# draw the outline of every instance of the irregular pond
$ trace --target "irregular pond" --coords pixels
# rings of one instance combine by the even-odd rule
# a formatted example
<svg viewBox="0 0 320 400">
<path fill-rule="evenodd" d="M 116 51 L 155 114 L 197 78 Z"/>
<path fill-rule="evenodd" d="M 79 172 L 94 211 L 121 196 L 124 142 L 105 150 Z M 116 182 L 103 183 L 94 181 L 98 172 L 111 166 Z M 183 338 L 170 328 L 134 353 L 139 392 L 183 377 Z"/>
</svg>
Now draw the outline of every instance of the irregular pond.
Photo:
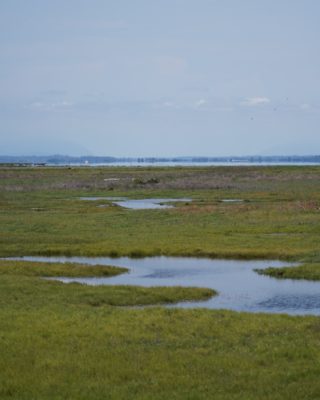
<svg viewBox="0 0 320 400">
<path fill-rule="evenodd" d="M 242 199 L 222 199 L 221 202 L 226 203 L 241 203 L 245 201 Z"/>
<path fill-rule="evenodd" d="M 188 286 L 213 288 L 219 292 L 218 296 L 206 301 L 196 302 L 185 302 L 177 303 L 174 307 L 190 308 L 202 307 L 214 309 L 228 309 L 238 311 L 298 314 L 307 314 L 320 315 L 320 282 L 297 280 L 281 280 L 257 274 L 253 269 L 261 269 L 269 266 L 278 267 L 292 264 L 276 261 L 247 261 L 178 257 L 166 257 L 162 256 L 133 259 L 125 257 L 117 258 L 101 257 L 97 258 L 77 257 L 23 257 L 24 260 L 50 262 L 76 262 L 90 264 L 100 264 L 120 266 L 129 268 L 129 273 L 110 278 L 58 278 L 64 282 L 77 282 L 92 285 L 124 285 L 157 286 Z"/>
<path fill-rule="evenodd" d="M 82 197 L 79 199 L 90 201 L 105 200 L 112 201 L 112 203 L 121 207 L 125 208 L 138 210 L 139 209 L 154 209 L 173 208 L 173 205 L 165 204 L 166 203 L 185 202 L 189 202 L 193 200 L 185 198 L 173 199 L 168 198 L 160 199 L 129 199 L 121 197 Z"/>
</svg>

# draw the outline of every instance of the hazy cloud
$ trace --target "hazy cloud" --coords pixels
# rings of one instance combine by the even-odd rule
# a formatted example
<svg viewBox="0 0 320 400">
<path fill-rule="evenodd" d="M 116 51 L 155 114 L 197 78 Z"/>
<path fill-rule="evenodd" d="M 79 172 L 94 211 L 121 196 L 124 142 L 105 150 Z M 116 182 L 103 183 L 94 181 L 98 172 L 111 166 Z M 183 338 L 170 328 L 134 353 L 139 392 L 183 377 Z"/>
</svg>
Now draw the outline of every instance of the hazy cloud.
<svg viewBox="0 0 320 400">
<path fill-rule="evenodd" d="M 41 102 L 39 101 L 33 102 L 26 106 L 27 109 L 34 110 L 50 112 L 51 111 L 60 111 L 64 110 L 69 109 L 74 105 L 74 103 L 67 101 L 63 101 L 50 103 L 46 102 Z"/>
<path fill-rule="evenodd" d="M 173 108 L 175 109 L 180 107 L 178 105 L 171 101 L 165 101 L 162 105 L 162 107 L 169 108 Z"/>
<path fill-rule="evenodd" d="M 187 63 L 185 59 L 181 57 L 175 56 L 164 56 L 160 57 L 157 57 L 155 60 L 156 65 L 159 69 L 162 74 L 174 75 L 179 74 L 185 71 L 187 67 Z"/>
<path fill-rule="evenodd" d="M 304 103 L 300 105 L 301 110 L 307 111 L 311 109 L 312 109 L 311 105 L 307 103 Z"/>
<path fill-rule="evenodd" d="M 68 93 L 64 90 L 48 89 L 44 90 L 43 89 L 40 93 L 40 96 L 45 97 L 55 97 L 53 98 L 59 97 L 63 97 Z"/>
<path fill-rule="evenodd" d="M 268 97 L 258 96 L 256 97 L 251 97 L 247 98 L 240 103 L 240 104 L 244 106 L 253 107 L 267 104 L 271 102 L 271 101 Z"/>
<path fill-rule="evenodd" d="M 199 108 L 204 106 L 208 103 L 207 102 L 205 99 L 201 99 L 197 100 L 194 104 L 194 106 L 195 108 Z"/>
</svg>

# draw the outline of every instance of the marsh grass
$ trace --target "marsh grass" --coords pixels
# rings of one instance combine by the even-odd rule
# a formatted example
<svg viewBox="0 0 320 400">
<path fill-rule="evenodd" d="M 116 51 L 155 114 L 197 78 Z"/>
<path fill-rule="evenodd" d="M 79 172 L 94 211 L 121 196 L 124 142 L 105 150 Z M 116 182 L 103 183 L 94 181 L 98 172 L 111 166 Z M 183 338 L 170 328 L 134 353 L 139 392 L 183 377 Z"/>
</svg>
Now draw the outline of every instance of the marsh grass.
<svg viewBox="0 0 320 400">
<path fill-rule="evenodd" d="M 61 276 L 70 277 L 109 277 L 128 272 L 128 268 L 100 265 L 90 265 L 75 263 L 53 263 L 35 262 L 11 260 L 0 260 L 0 275 L 11 275 L 39 277 L 63 277 Z"/>
<path fill-rule="evenodd" d="M 318 317 L 291 317 L 284 315 L 262 315 L 200 309 L 130 308 L 120 306 L 130 306 L 168 303 L 190 299 L 204 299 L 215 294 L 208 289 L 182 288 L 144 288 L 124 286 L 104 286 L 92 287 L 73 283 L 67 284 L 42 279 L 43 274 L 61 274 L 59 268 L 74 268 L 69 266 L 30 265 L 0 260 L 0 399 L 32 400 L 169 399 L 263 400 L 320 399 L 320 323 Z M 0 168 L 0 256 L 38 255 L 187 255 L 244 258 L 279 258 L 306 261 L 314 274 L 320 264 L 319 234 L 320 230 L 320 167 L 154 168 Z M 190 197 L 194 202 L 166 210 L 124 210 L 117 207 L 100 208 L 79 200 L 80 196 L 105 196 L 110 194 L 132 198 Z M 247 201 L 242 204 L 225 204 L 220 199 L 240 198 Z M 74 273 L 92 273 L 92 267 L 75 266 Z M 110 178 L 120 181 L 104 181 Z"/>
<path fill-rule="evenodd" d="M 214 290 L 203 288 L 175 287 L 159 287 L 147 288 L 135 286 L 115 285 L 105 285 L 93 286 L 76 283 L 70 283 L 66 284 L 58 281 L 42 279 L 44 278 L 65 277 L 105 277 L 117 275 L 129 271 L 125 268 L 106 266 L 92 266 L 80 264 L 64 263 L 47 263 L 23 261 L 0 260 L 0 271 L 1 287 L 3 299 L 14 298 L 16 303 L 21 305 L 31 299 L 27 298 L 32 294 L 32 304 L 45 302 L 55 304 L 59 298 L 59 303 L 67 305 L 72 304 L 88 304 L 94 306 L 110 305 L 117 306 L 132 306 L 174 303 L 184 301 L 199 301 L 208 299 L 216 294 Z"/>
<path fill-rule="evenodd" d="M 217 193 L 204 191 L 192 192 L 145 192 L 144 197 L 193 197 L 194 201 L 188 205 L 177 203 L 177 208 L 162 210 L 127 210 L 117 207 L 97 208 L 95 202 L 84 202 L 78 199 L 85 192 L 30 192 L 2 192 L 0 197 L 1 201 L 0 217 L 1 224 L 0 245 L 0 256 L 41 255 L 82 255 L 95 256 L 104 255 L 117 256 L 128 255 L 132 256 L 175 255 L 238 258 L 263 258 L 300 259 L 319 254 L 318 236 L 320 232 L 320 213 L 316 206 L 301 206 L 309 201 L 283 200 L 280 194 L 278 199 L 271 199 L 260 193 L 251 193 L 250 197 L 255 199 L 243 204 L 225 204 L 217 201 Z M 142 197 L 142 192 L 131 192 L 131 197 Z M 304 195 L 312 197 L 314 193 L 305 191 Z M 232 197 L 222 193 L 221 198 Z M 40 213 L 33 208 L 42 208 Z M 93 193 L 98 196 L 104 193 Z"/>
<path fill-rule="evenodd" d="M 285 316 L 252 315 L 221 311 L 168 309 L 156 308 L 141 310 L 130 310 L 111 307 L 94 307 L 89 304 L 75 307 L 72 303 L 66 306 L 57 296 L 54 303 L 43 303 L 35 307 L 6 307 L 0 314 L 1 333 L 0 344 L 0 399 L 38 400 L 47 399 L 157 399 L 234 399 L 241 400 L 254 399 L 265 400 L 318 399 L 320 387 L 319 320 L 313 317 L 297 318 Z"/>
<path fill-rule="evenodd" d="M 256 270 L 258 273 L 276 278 L 283 279 L 295 279 L 312 280 L 316 280 L 314 281 L 320 280 L 320 263 L 307 263 L 302 265 L 293 267 L 273 268 L 268 268 L 260 270 Z"/>
</svg>

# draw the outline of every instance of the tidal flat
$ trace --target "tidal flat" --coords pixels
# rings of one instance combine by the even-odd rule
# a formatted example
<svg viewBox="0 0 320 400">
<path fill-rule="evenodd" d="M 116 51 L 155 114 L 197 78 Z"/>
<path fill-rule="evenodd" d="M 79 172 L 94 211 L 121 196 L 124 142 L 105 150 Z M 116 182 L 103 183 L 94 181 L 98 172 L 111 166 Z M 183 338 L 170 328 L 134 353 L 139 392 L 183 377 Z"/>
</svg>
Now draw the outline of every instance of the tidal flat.
<svg viewBox="0 0 320 400">
<path fill-rule="evenodd" d="M 51 267 L 43 263 L 32 265 L 25 262 L 0 260 L 0 399 L 209 399 L 318 399 L 320 392 L 320 319 L 313 316 L 294 317 L 283 314 L 254 314 L 221 310 L 191 309 L 167 309 L 159 305 L 176 301 L 209 298 L 217 293 L 205 288 L 147 288 L 124 286 L 89 287 L 78 283 L 66 284 L 42 279 L 46 272 L 51 276 L 59 275 L 62 267 L 65 275 L 93 274 L 74 264 Z M 36 256 L 185 256 L 249 260 L 254 259 L 293 261 L 303 264 L 300 268 L 315 271 L 309 279 L 318 279 L 320 218 L 320 167 L 297 167 L 93 168 L 0 167 L 0 257 Z M 193 199 L 177 203 L 173 209 L 130 210 L 115 206 L 97 207 L 100 201 L 84 202 L 79 197 L 104 197 Z M 134 307 L 142 304 L 150 305 L 146 308 Z M 103 268 L 95 275 L 107 273 Z M 108 273 L 121 272 L 111 268 Z"/>
</svg>

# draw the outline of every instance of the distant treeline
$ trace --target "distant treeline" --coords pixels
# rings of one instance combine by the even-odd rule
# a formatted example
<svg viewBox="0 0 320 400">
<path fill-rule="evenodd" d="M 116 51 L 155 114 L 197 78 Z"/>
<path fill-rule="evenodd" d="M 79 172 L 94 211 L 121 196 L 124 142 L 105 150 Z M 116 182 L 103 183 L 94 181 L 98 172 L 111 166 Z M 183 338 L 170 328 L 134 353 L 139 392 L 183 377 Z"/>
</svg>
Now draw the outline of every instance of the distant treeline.
<svg viewBox="0 0 320 400">
<path fill-rule="evenodd" d="M 0 163 L 5 164 L 36 164 L 40 165 L 45 164 L 63 164 L 96 164 L 129 163 L 194 163 L 234 163 L 270 163 L 274 162 L 293 163 L 320 163 L 320 155 L 316 155 L 300 156 L 296 155 L 288 156 L 261 156 L 219 157 L 136 157 L 121 157 L 99 156 L 79 156 L 57 155 L 51 155 L 47 156 L 0 156 Z"/>
</svg>

